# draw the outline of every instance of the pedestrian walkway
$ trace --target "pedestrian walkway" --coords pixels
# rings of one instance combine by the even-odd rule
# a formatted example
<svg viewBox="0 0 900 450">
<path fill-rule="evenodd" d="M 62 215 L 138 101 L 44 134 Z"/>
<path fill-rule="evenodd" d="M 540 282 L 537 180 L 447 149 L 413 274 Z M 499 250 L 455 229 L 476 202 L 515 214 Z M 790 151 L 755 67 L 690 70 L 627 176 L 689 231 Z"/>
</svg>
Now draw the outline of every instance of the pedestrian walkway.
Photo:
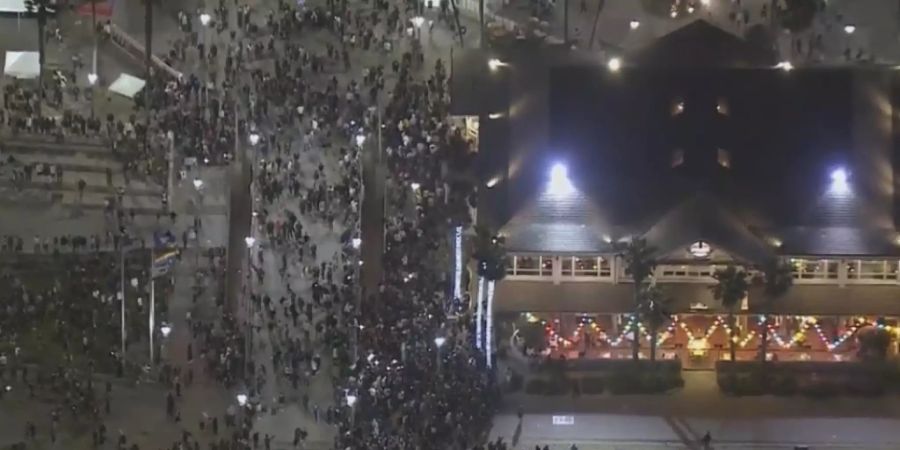
<svg viewBox="0 0 900 450">
<path fill-rule="evenodd" d="M 550 14 L 537 20 L 547 22 L 544 27 L 551 35 L 561 38 L 565 35 L 564 7 L 569 6 L 569 39 L 579 47 L 615 54 L 649 45 L 656 39 L 696 20 L 706 20 L 738 36 L 744 37 L 751 28 L 761 25 L 765 31 L 772 28 L 771 11 L 762 12 L 773 4 L 770 0 L 712 0 L 700 2 L 692 13 L 683 13 L 674 18 L 664 15 L 656 15 L 647 11 L 643 1 L 627 0 L 574 0 L 555 2 Z M 769 31 L 774 37 L 780 59 L 790 61 L 798 67 L 804 64 L 841 64 L 860 60 L 891 64 L 900 62 L 900 24 L 897 19 L 900 7 L 895 0 L 873 0 L 865 2 L 846 0 L 829 0 L 825 11 L 816 15 L 813 26 L 808 30 L 793 34 L 778 30 Z M 532 0 L 513 0 L 498 10 L 498 15 L 524 25 L 534 23 Z M 820 47 L 812 45 L 820 40 Z"/>
</svg>

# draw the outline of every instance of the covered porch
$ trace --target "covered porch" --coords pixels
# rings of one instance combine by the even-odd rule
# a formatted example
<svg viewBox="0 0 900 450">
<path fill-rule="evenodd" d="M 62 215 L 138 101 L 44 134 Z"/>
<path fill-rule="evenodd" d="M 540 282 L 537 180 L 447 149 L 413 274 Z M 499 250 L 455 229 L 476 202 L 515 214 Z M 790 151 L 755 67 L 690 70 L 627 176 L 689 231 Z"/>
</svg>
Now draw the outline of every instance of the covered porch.
<svg viewBox="0 0 900 450">
<path fill-rule="evenodd" d="M 503 323 L 498 329 L 507 331 L 507 336 L 496 336 L 500 339 L 515 336 L 510 342 L 537 360 L 547 357 L 582 358 L 632 358 L 633 329 L 638 328 L 641 358 L 650 358 L 650 332 L 644 323 L 635 323 L 632 314 L 632 288 L 631 284 L 571 283 L 552 284 L 539 282 L 505 281 L 498 286 L 497 301 L 498 316 Z M 859 348 L 857 336 L 871 329 L 885 329 L 894 337 L 890 352 L 895 351 L 898 319 L 900 315 L 900 288 L 889 286 L 855 286 L 845 287 L 796 285 L 769 312 L 767 359 L 786 361 L 848 361 L 856 359 Z M 657 331 L 657 359 L 680 359 L 685 368 L 704 369 L 713 367 L 716 361 L 730 358 L 728 341 L 732 335 L 726 312 L 712 297 L 707 284 L 673 283 L 661 286 L 671 298 L 671 319 Z M 765 321 L 760 306 L 761 293 L 755 287 L 735 316 L 735 339 L 737 360 L 749 360 L 759 358 Z"/>
</svg>

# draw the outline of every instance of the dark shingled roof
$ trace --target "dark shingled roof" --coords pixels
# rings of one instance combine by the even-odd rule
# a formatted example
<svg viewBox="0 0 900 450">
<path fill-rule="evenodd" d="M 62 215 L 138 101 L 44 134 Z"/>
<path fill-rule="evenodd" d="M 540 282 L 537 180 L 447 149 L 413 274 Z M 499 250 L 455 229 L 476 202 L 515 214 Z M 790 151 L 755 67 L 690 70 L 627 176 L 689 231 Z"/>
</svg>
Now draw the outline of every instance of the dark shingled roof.
<svg viewBox="0 0 900 450">
<path fill-rule="evenodd" d="M 785 255 L 808 255 L 861 256 L 875 255 L 884 256 L 900 256 L 900 248 L 897 244 L 897 232 L 892 229 L 858 228 L 850 227 L 788 227 L 771 233 L 784 243 L 778 252 Z"/>
<path fill-rule="evenodd" d="M 709 193 L 699 192 L 675 207 L 658 220 L 654 226 L 644 234 L 649 243 L 655 247 L 660 254 L 666 254 L 680 246 L 686 247 L 695 242 L 702 240 L 722 249 L 737 259 L 744 259 L 752 263 L 762 263 L 774 255 L 772 249 L 761 239 L 748 230 L 744 223 Z"/>
<path fill-rule="evenodd" d="M 900 254 L 895 235 L 895 171 L 900 162 L 894 147 L 899 141 L 889 114 L 900 75 L 876 68 L 801 68 L 788 73 L 772 68 L 773 62 L 743 40 L 700 20 L 661 38 L 652 45 L 623 56 L 625 67 L 613 74 L 593 55 L 545 50 L 494 55 L 510 63 L 509 69 L 485 75 L 485 85 L 467 79 L 466 86 L 483 86 L 480 171 L 485 181 L 502 173 L 502 183 L 480 198 L 479 217 L 491 219 L 506 236 L 510 252 L 603 253 L 611 251 L 607 240 L 645 233 L 662 252 L 702 239 L 715 244 L 735 258 L 758 262 L 777 250 L 767 242 L 782 241 L 778 254 L 875 257 Z M 544 197 L 548 170 L 555 161 L 565 163 L 578 194 L 566 199 Z M 831 192 L 829 173 L 840 165 L 850 173 L 851 194 Z M 486 120 L 486 112 L 509 112 L 502 120 Z M 471 113 L 477 106 L 470 95 L 460 109 Z M 683 163 L 672 168 L 675 150 L 683 152 Z M 467 66 L 482 67 L 487 63 L 465 60 Z M 673 114 L 673 105 L 683 103 L 683 111 Z M 723 167 L 719 155 L 728 157 Z"/>
<path fill-rule="evenodd" d="M 666 35 L 648 46 L 629 53 L 625 60 L 627 64 L 639 65 L 643 67 L 695 67 L 699 66 L 742 67 L 750 67 L 771 66 L 776 64 L 772 52 L 761 49 L 734 35 L 702 19 L 699 19 Z"/>
</svg>

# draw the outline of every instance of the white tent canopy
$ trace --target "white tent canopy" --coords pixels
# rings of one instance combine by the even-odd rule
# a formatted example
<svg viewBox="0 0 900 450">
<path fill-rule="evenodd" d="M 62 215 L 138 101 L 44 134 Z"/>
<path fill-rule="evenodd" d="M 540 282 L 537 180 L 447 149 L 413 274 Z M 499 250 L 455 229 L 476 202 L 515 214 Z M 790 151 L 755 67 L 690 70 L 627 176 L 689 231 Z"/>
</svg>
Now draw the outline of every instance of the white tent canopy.
<svg viewBox="0 0 900 450">
<path fill-rule="evenodd" d="M 25 13 L 27 10 L 25 3 L 25 0 L 0 0 L 0 13 Z"/>
<path fill-rule="evenodd" d="M 146 82 L 142 79 L 123 73 L 108 87 L 108 90 L 130 98 L 134 98 L 134 96 L 144 88 Z"/>
<path fill-rule="evenodd" d="M 37 78 L 40 74 L 40 69 L 39 56 L 38 52 L 18 51 L 6 51 L 5 60 L 4 74 L 17 78 L 24 79 L 30 79 Z"/>
</svg>

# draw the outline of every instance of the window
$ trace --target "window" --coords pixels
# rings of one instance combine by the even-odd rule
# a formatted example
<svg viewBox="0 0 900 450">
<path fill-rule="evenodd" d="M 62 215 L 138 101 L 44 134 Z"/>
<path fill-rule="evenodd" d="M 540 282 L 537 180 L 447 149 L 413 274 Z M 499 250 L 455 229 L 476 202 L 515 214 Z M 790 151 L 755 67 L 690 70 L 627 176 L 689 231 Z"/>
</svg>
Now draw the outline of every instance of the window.
<svg viewBox="0 0 900 450">
<path fill-rule="evenodd" d="M 836 280 L 838 277 L 838 261 L 834 260 L 817 260 L 791 259 L 792 271 L 794 279 L 811 280 L 815 279 L 822 280 Z"/>
<path fill-rule="evenodd" d="M 521 256 L 515 256 L 515 275 L 540 275 L 540 262 L 539 257 Z"/>
<path fill-rule="evenodd" d="M 684 162 L 685 154 L 684 150 L 679 148 L 680 149 L 676 149 L 672 152 L 671 167 L 673 168 L 681 166 Z"/>
<path fill-rule="evenodd" d="M 552 276 L 553 272 L 554 258 L 553 256 L 540 256 L 541 263 L 541 267 L 540 276 L 545 276 L 547 277 Z"/>
<path fill-rule="evenodd" d="M 520 255 L 512 257 L 513 263 L 511 269 L 506 270 L 509 275 L 520 276 L 552 276 L 554 259 L 552 256 L 527 256 Z"/>
<path fill-rule="evenodd" d="M 586 258 L 578 257 L 573 258 L 574 264 L 574 271 L 573 275 L 578 276 L 592 276 L 594 277 L 599 276 L 599 266 L 597 257 Z"/>
<path fill-rule="evenodd" d="M 724 168 L 730 168 L 731 164 L 730 153 L 726 150 L 719 148 L 717 151 L 717 160 L 719 165 Z"/>
<path fill-rule="evenodd" d="M 568 257 L 560 257 L 561 267 L 561 272 L 563 276 L 572 275 L 573 267 L 573 259 L 576 258 Z"/>
<path fill-rule="evenodd" d="M 869 280 L 897 280 L 898 261 L 870 260 L 847 261 L 848 279 Z"/>
<path fill-rule="evenodd" d="M 715 271 L 716 267 L 712 265 L 660 265 L 659 267 L 663 278 L 696 278 L 711 277 Z"/>
<path fill-rule="evenodd" d="M 729 113 L 729 106 L 727 101 L 728 100 L 723 97 L 719 97 L 717 101 L 717 106 L 716 108 L 718 113 L 726 117 Z"/>
</svg>

